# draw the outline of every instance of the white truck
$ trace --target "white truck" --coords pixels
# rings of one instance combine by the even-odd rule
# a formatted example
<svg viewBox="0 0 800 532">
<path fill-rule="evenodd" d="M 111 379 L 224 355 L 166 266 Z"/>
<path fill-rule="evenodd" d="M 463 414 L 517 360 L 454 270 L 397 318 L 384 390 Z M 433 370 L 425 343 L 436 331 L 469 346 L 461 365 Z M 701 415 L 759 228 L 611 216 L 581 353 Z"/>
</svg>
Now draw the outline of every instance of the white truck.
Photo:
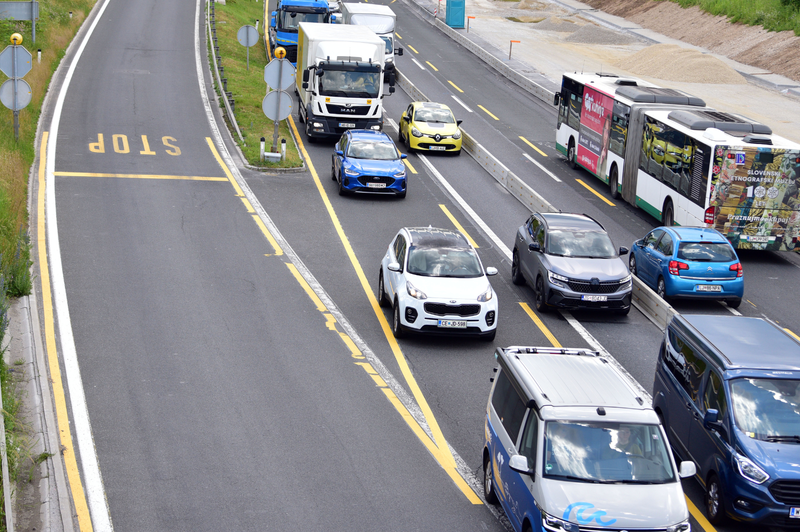
<svg viewBox="0 0 800 532">
<path fill-rule="evenodd" d="M 386 63 L 394 62 L 394 55 L 403 55 L 403 48 L 394 48 L 394 34 L 396 23 L 396 15 L 390 7 L 386 5 L 367 3 L 341 3 L 341 9 L 344 24 L 366 26 L 373 30 L 385 43 L 385 59 Z"/>
<path fill-rule="evenodd" d="M 299 120 L 305 123 L 305 132 L 310 142 L 319 137 L 339 137 L 347 129 L 363 129 L 382 130 L 384 120 L 382 102 L 384 95 L 384 77 L 388 78 L 388 94 L 394 93 L 395 77 L 394 64 L 384 64 L 384 42 L 370 29 L 364 26 L 353 26 L 302 22 L 299 26 L 296 90 L 299 100 Z"/>
</svg>

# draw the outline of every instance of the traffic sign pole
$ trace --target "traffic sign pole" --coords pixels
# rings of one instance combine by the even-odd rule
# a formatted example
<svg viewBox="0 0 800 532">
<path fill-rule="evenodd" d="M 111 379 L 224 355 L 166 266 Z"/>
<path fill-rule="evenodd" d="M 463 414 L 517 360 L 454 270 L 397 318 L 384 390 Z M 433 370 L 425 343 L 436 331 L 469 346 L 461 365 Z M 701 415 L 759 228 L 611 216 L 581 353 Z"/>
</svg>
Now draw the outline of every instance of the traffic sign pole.
<svg viewBox="0 0 800 532">
<path fill-rule="evenodd" d="M 277 151 L 277 144 L 279 129 L 279 121 L 274 121 L 273 142 L 271 150 L 273 153 Z M 276 115 L 280 114 L 280 103 L 284 90 L 280 89 L 280 93 L 278 97 L 278 101 L 276 107 Z M 283 67 L 283 61 L 279 61 L 278 75 L 278 79 L 282 79 Z"/>
</svg>

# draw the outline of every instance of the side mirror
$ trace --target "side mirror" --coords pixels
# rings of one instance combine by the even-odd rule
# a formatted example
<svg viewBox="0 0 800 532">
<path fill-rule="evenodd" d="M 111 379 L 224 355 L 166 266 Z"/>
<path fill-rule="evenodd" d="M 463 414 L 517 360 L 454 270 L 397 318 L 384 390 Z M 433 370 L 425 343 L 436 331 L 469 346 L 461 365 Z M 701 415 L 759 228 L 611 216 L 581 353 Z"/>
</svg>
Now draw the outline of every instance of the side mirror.
<svg viewBox="0 0 800 532">
<path fill-rule="evenodd" d="M 395 50 L 396 55 L 401 56 L 404 54 L 404 51 L 402 47 Z"/>
<path fill-rule="evenodd" d="M 521 455 L 517 454 L 510 457 L 509 462 L 509 468 L 519 473 L 528 475 L 532 477 L 534 476 L 534 470 L 530 469 L 528 463 L 528 459 Z"/>
<path fill-rule="evenodd" d="M 497 275 L 498 271 L 497 268 L 493 267 L 486 267 L 485 270 L 486 275 L 488 276 L 492 276 Z"/>
<path fill-rule="evenodd" d="M 400 272 L 401 271 L 401 267 L 399 263 L 395 262 L 392 262 L 387 265 L 387 269 L 390 271 L 396 272 Z"/>
<path fill-rule="evenodd" d="M 464 120 L 457 120 L 456 123 L 457 121 L 457 126 L 460 126 L 463 121 Z"/>
<path fill-rule="evenodd" d="M 315 75 L 318 77 L 322 77 L 324 74 L 324 70 L 320 69 L 318 69 L 315 71 Z"/>
<path fill-rule="evenodd" d="M 407 154 L 401 154 L 400 157 L 402 159 L 407 159 Z"/>
<path fill-rule="evenodd" d="M 336 150 L 335 152 L 338 156 L 342 157 L 344 156 L 344 152 L 340 150 Z"/>
<path fill-rule="evenodd" d="M 719 431 L 724 430 L 724 426 L 722 422 L 719 421 L 719 414 L 718 410 L 714 409 L 708 409 L 705 414 L 703 420 L 703 426 L 708 430 L 715 430 Z"/>
<path fill-rule="evenodd" d="M 334 24 L 338 23 L 339 19 L 339 15 L 334 13 L 330 15 L 330 22 Z"/>
<path fill-rule="evenodd" d="M 688 478 L 694 476 L 696 473 L 696 466 L 694 462 L 690 461 L 685 461 L 680 463 L 679 470 L 679 474 L 680 478 Z"/>
<path fill-rule="evenodd" d="M 302 80 L 304 84 L 303 87 L 306 88 L 307 88 L 305 84 L 306 83 L 309 81 L 309 71 L 307 68 L 305 71 L 304 69 L 302 76 Z"/>
<path fill-rule="evenodd" d="M 619 255 L 625 255 L 629 253 L 629 249 L 628 248 L 623 246 L 619 248 Z"/>
<path fill-rule="evenodd" d="M 554 96 L 554 100 L 553 102 L 554 106 L 558 106 L 560 103 L 560 93 L 555 93 Z"/>
<path fill-rule="evenodd" d="M 539 252 L 541 251 L 541 247 L 538 241 L 535 241 L 530 243 L 528 247 L 530 251 L 534 251 Z"/>
</svg>

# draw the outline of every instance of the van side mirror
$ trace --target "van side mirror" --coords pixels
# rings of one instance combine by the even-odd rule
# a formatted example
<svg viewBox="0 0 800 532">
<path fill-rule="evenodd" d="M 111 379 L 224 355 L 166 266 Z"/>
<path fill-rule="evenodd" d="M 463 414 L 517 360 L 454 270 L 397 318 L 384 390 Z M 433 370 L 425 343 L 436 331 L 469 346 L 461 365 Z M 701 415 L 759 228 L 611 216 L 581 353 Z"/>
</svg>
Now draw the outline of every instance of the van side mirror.
<svg viewBox="0 0 800 532">
<path fill-rule="evenodd" d="M 555 93 L 554 96 L 554 103 L 553 101 L 554 106 L 558 106 L 560 103 L 560 93 Z"/>
<path fill-rule="evenodd" d="M 509 464 L 510 469 L 519 473 L 524 474 L 534 477 L 535 471 L 529 468 L 528 460 L 524 455 L 517 454 L 510 457 Z"/>
<path fill-rule="evenodd" d="M 528 247 L 530 251 L 534 251 L 539 252 L 541 251 L 541 247 L 538 241 L 534 241 L 530 243 Z"/>
<path fill-rule="evenodd" d="M 724 431 L 724 427 L 723 423 L 719 421 L 719 414 L 718 410 L 714 409 L 708 409 L 705 414 L 703 420 L 703 426 L 708 430 L 716 430 L 721 432 Z"/>
<path fill-rule="evenodd" d="M 696 474 L 696 466 L 694 462 L 690 461 L 685 461 L 680 463 L 679 470 L 679 474 L 680 478 L 690 478 Z"/>
</svg>

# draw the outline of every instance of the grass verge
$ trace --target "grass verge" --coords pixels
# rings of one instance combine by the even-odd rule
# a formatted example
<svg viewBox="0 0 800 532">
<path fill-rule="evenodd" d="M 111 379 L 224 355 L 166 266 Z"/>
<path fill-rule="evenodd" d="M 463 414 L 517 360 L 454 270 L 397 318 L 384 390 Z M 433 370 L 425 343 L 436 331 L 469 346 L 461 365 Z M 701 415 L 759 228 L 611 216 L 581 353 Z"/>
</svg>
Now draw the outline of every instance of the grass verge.
<svg viewBox="0 0 800 532">
<path fill-rule="evenodd" d="M 795 35 L 800 36 L 800 0 L 671 0 L 678 3 L 683 7 L 697 6 L 704 11 L 716 16 L 724 16 L 734 23 L 740 23 L 748 25 L 762 26 L 769 31 L 793 31 Z"/>
<path fill-rule="evenodd" d="M 297 150 L 285 120 L 279 123 L 278 149 L 282 138 L 286 140 L 286 160 L 282 162 L 263 162 L 259 160 L 260 138 L 265 138 L 267 152 L 272 147 L 274 123 L 265 116 L 262 107 L 262 101 L 266 94 L 267 86 L 264 80 L 264 69 L 268 61 L 264 45 L 264 24 L 260 23 L 258 28 L 260 36 L 259 43 L 250 48 L 249 61 L 249 70 L 247 66 L 247 49 L 237 41 L 237 32 L 244 25 L 255 26 L 255 21 L 263 18 L 263 3 L 249 0 L 227 0 L 225 5 L 215 4 L 215 20 L 216 36 L 227 85 L 227 91 L 232 93 L 235 104 L 235 117 L 244 138 L 243 144 L 234 133 L 234 137 L 250 165 L 266 168 L 297 167 L 302 166 L 302 160 Z M 287 90 L 295 105 L 292 88 Z M 213 42 L 209 38 L 209 45 L 213 47 Z M 217 87 L 218 96 L 221 88 Z"/>
</svg>

